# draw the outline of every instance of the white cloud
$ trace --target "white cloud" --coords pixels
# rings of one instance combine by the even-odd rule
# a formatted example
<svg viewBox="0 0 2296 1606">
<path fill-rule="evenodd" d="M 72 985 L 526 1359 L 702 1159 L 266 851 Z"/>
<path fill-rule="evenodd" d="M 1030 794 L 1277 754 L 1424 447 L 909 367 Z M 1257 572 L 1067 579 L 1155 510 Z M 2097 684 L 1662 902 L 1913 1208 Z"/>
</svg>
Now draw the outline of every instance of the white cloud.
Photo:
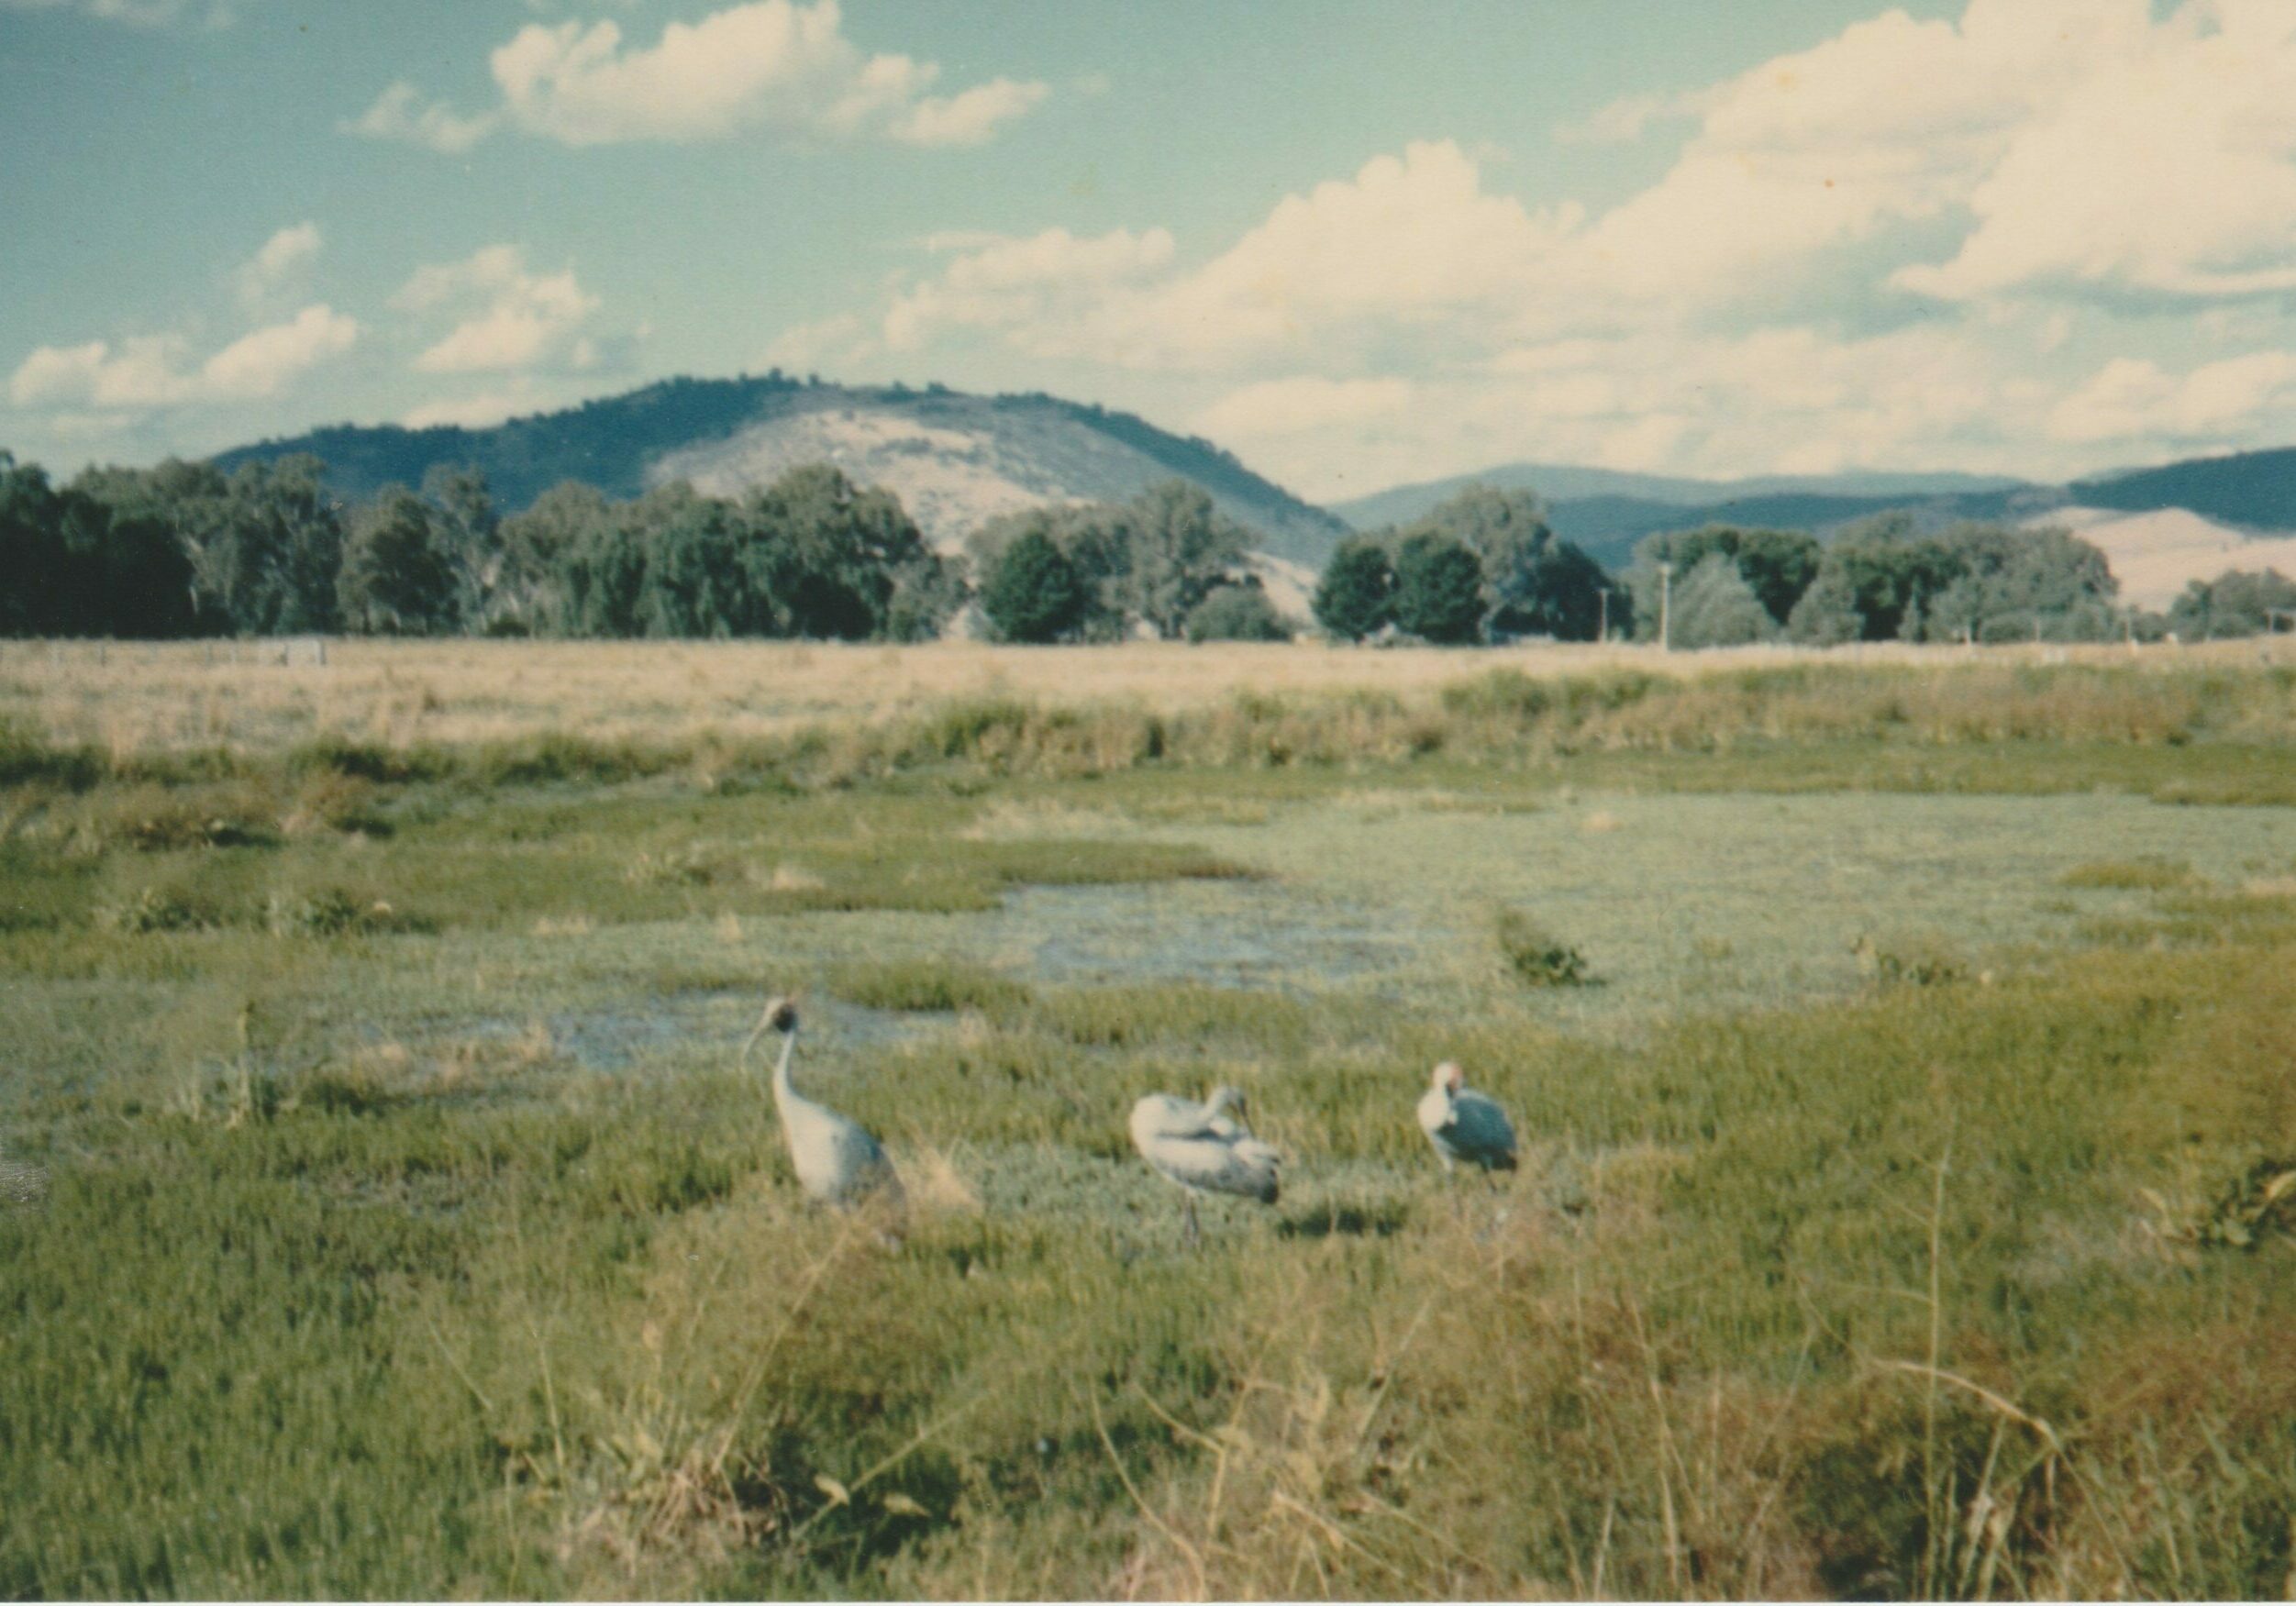
<svg viewBox="0 0 2296 1606">
<path fill-rule="evenodd" d="M 1121 228 L 1099 237 L 1081 238 L 1057 227 L 1031 238 L 1015 238 L 970 233 L 937 236 L 926 242 L 928 249 L 960 251 L 941 273 L 897 296 L 882 319 L 883 342 L 894 351 L 915 350 L 943 331 L 969 327 L 999 331 L 1033 354 L 1050 356 L 1087 354 L 1105 337 L 1112 309 L 1121 312 L 1120 292 L 1159 275 L 1173 257 L 1174 240 L 1160 227 L 1137 234 Z"/>
<path fill-rule="evenodd" d="M 216 397 L 249 398 L 273 395 L 291 380 L 327 359 L 347 351 L 358 338 L 359 327 L 355 320 L 321 305 L 305 307 L 291 321 L 254 331 L 219 350 L 202 366 L 200 380 L 207 394 Z"/>
<path fill-rule="evenodd" d="M 876 348 L 868 321 L 854 314 L 841 314 L 819 320 L 795 325 L 782 331 L 766 348 L 760 360 L 765 365 L 801 372 L 849 367 L 874 354 Z"/>
<path fill-rule="evenodd" d="M 2296 352 L 2270 349 L 2200 365 L 2181 375 L 2172 375 L 2146 359 L 2119 358 L 2106 364 L 2049 413 L 2046 428 L 2053 438 L 2069 442 L 2125 441 L 2193 442 L 2248 434 L 2259 415 L 2277 414 L 2283 423 L 2296 420 Z"/>
<path fill-rule="evenodd" d="M 1001 125 L 1026 114 L 1047 96 L 1048 90 L 1044 83 L 999 78 L 948 97 L 931 97 L 920 101 L 890 126 L 892 138 L 918 146 L 979 145 L 990 138 Z"/>
<path fill-rule="evenodd" d="M 941 332 L 969 327 L 997 332 L 1034 356 L 1090 357 L 1131 367 L 1221 370 L 1314 348 L 1328 360 L 1336 344 L 1353 349 L 1394 340 L 1425 350 L 1443 344 L 1462 322 L 1482 329 L 1521 305 L 1538 263 L 1579 222 L 1575 206 L 1533 216 L 1515 200 L 1482 191 L 1475 163 L 1452 141 L 1427 141 L 1370 161 L 1355 175 L 1280 201 L 1265 221 L 1194 271 L 1174 272 L 1175 240 L 1161 227 L 1080 238 L 1059 227 L 1023 239 L 954 232 L 927 240 L 928 249 L 960 252 L 942 271 L 897 294 L 883 321 L 887 345 L 912 350 Z"/>
<path fill-rule="evenodd" d="M 1642 138 L 1653 125 L 1695 115 L 1702 105 L 1701 96 L 1637 94 L 1609 102 L 1580 122 L 1557 124 L 1552 133 L 1559 143 L 1601 145 L 1630 143 Z"/>
<path fill-rule="evenodd" d="M 1306 375 L 1257 382 L 1229 393 L 1197 416 L 1195 429 L 1221 442 L 1256 444 L 1288 437 L 1324 432 L 1337 425 L 1359 425 L 1395 415 L 1410 405 L 1415 390 L 1411 381 L 1396 378 L 1339 380 Z"/>
<path fill-rule="evenodd" d="M 1222 254 L 1169 288 L 1148 314 L 1140 335 L 1198 360 L 1322 343 L 1337 332 L 1377 335 L 1403 327 L 1421 340 L 1446 318 L 1482 320 L 1519 304 L 1534 269 L 1580 222 L 1577 206 L 1532 215 L 1515 199 L 1483 191 L 1476 163 L 1452 141 L 1426 141 L 1369 161 L 1350 179 L 1328 182 L 1279 202 L 1267 219 Z"/>
<path fill-rule="evenodd" d="M 177 335 L 133 337 L 115 346 L 102 339 L 70 348 L 40 347 L 25 359 L 9 380 L 9 399 L 18 407 L 54 406 L 136 412 L 192 404 L 254 399 L 273 395 L 306 371 L 350 349 L 360 331 L 356 320 L 320 305 L 305 307 L 291 320 L 255 330 L 221 349 L 195 368 L 187 364 L 188 342 Z"/>
<path fill-rule="evenodd" d="M 399 420 L 405 428 L 417 429 L 455 425 L 466 428 L 485 428 L 503 423 L 505 419 L 546 409 L 551 402 L 531 387 L 516 386 L 510 389 L 461 397 L 441 399 L 414 407 Z"/>
<path fill-rule="evenodd" d="M 323 241 L 317 225 L 308 221 L 280 229 L 274 233 L 249 261 L 238 271 L 237 279 L 241 300 L 252 305 L 263 301 L 290 279 L 297 276 L 319 252 Z"/>
<path fill-rule="evenodd" d="M 549 276 L 527 271 L 521 249 L 504 243 L 482 249 L 462 262 L 421 267 L 391 300 L 394 308 L 417 314 L 449 307 L 462 316 L 451 330 L 415 360 L 417 371 L 441 373 L 529 370 L 550 365 L 581 369 L 594 364 L 596 349 L 582 334 L 582 327 L 602 304 L 580 286 L 571 269 Z"/>
<path fill-rule="evenodd" d="M 2143 291 L 2186 296 L 2235 295 L 2296 289 L 2296 10 L 2282 0 L 2221 0 L 2188 6 L 2157 28 L 2138 32 L 2016 129 L 2002 157 L 1969 196 L 1979 226 L 1944 263 L 1908 265 L 1895 282 L 1924 294 L 1955 300 L 2032 289 Z"/>
<path fill-rule="evenodd" d="M 503 99 L 498 110 L 467 117 L 428 102 L 411 83 L 394 83 L 349 130 L 460 152 L 504 125 L 575 147 L 642 140 L 678 142 L 719 139 L 756 128 L 784 138 L 844 138 L 876 137 L 921 146 L 978 144 L 1046 97 L 1046 85 L 999 78 L 945 97 L 929 94 L 938 66 L 897 54 L 865 55 L 844 36 L 837 0 L 752 0 L 720 9 L 693 23 L 671 21 L 651 46 L 628 44 L 617 21 L 530 23 L 490 54 L 490 71 Z"/>
<path fill-rule="evenodd" d="M 444 154 L 464 153 L 495 130 L 501 119 L 494 114 L 469 116 L 459 116 L 440 104 L 427 102 L 414 84 L 400 80 L 388 86 L 359 118 L 339 122 L 338 129 L 370 138 L 416 144 Z"/>
</svg>

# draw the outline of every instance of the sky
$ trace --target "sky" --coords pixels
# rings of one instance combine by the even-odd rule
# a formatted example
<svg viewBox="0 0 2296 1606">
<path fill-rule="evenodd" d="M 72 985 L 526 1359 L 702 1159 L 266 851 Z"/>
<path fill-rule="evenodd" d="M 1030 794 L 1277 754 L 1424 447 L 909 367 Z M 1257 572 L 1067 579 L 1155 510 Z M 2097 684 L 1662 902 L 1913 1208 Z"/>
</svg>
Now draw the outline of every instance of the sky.
<svg viewBox="0 0 2296 1606">
<path fill-rule="evenodd" d="M 682 373 L 815 372 L 828 380 L 1053 393 L 1205 436 L 1315 501 L 1525 460 L 1700 475 L 1947 469 L 2039 478 L 2296 441 L 2296 0 L 0 0 L 0 447 L 64 475 L 89 462 L 150 463 L 332 423 L 488 424 Z"/>
</svg>

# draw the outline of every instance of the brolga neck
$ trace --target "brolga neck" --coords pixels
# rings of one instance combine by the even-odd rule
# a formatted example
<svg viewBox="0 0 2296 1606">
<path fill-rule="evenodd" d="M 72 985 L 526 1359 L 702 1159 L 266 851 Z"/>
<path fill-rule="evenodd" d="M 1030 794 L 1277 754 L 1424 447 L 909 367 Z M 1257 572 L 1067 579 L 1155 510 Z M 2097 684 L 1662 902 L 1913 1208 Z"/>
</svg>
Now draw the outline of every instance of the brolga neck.
<svg viewBox="0 0 2296 1606">
<path fill-rule="evenodd" d="M 772 1088 L 777 1104 L 782 1104 L 794 1095 L 791 1079 L 790 1069 L 793 1052 L 795 1032 L 792 1031 L 783 1035 L 782 1047 L 772 1076 Z"/>
</svg>

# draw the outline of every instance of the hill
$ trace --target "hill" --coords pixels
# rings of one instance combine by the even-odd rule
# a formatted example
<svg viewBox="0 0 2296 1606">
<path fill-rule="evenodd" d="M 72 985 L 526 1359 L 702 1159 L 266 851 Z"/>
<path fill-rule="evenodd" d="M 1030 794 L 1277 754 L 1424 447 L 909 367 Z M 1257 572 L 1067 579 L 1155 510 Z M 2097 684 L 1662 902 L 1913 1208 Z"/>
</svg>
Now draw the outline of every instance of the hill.
<svg viewBox="0 0 2296 1606">
<path fill-rule="evenodd" d="M 1608 568 L 1621 568 L 1645 536 L 1717 524 L 1800 529 L 1825 537 L 1847 524 L 1885 512 L 1904 511 L 1927 528 L 1969 519 L 2069 527 L 2104 551 L 2126 598 L 2146 607 L 2163 608 L 2191 581 L 2273 567 L 2296 572 L 2296 448 L 2191 460 L 2105 475 L 2060 487 L 1959 474 L 1868 474 L 1705 481 L 1532 463 L 1503 465 L 1487 472 L 1399 487 L 1335 507 L 1358 528 L 1374 528 L 1414 518 L 1470 482 L 1534 490 L 1545 500 L 1551 526 Z"/>
<path fill-rule="evenodd" d="M 1041 503 L 1125 499 L 1156 481 L 1177 476 L 1201 485 L 1227 515 L 1259 534 L 1261 550 L 1292 562 L 1318 568 L 1347 526 L 1255 473 L 1210 441 L 1170 434 L 1134 415 L 1036 393 L 986 397 L 941 389 L 864 388 L 804 382 L 777 375 L 722 380 L 677 378 L 556 413 L 516 418 L 489 428 L 338 426 L 224 452 L 213 460 L 227 470 L 247 460 L 309 451 L 327 462 L 330 483 L 345 496 L 361 497 L 392 482 L 415 485 L 433 465 L 467 464 L 483 471 L 503 506 L 519 509 L 559 481 L 577 478 L 616 496 L 631 496 L 665 479 L 686 478 L 711 493 L 734 494 L 799 463 L 830 460 L 858 481 L 893 490 L 935 544 L 949 548 L 987 517 Z"/>
<path fill-rule="evenodd" d="M 2296 530 L 2296 447 L 2197 459 L 2076 482 L 2070 489 L 2073 500 L 2087 506 L 2133 513 L 2179 507 L 2223 523 L 2267 530 Z"/>
<path fill-rule="evenodd" d="M 1367 530 L 1414 519 L 1470 484 L 1481 483 L 1506 490 L 1533 489 L 1549 503 L 1576 502 L 1677 508 L 1718 506 L 1752 499 L 1801 496 L 1899 504 L 1905 500 L 2010 492 L 2022 488 L 2023 482 L 2002 477 L 1942 472 L 1922 473 L 1859 472 L 1828 476 L 1769 475 L 1725 481 L 1645 474 L 1546 463 L 1514 463 L 1481 472 L 1402 486 L 1332 505 L 1332 511 L 1357 529 Z"/>
</svg>

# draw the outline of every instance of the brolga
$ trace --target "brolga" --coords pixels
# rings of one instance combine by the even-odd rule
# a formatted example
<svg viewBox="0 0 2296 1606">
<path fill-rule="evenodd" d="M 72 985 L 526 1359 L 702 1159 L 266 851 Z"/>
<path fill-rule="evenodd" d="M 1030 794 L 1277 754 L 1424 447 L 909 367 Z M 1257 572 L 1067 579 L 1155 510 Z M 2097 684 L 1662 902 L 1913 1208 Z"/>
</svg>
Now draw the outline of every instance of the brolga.
<svg viewBox="0 0 2296 1606">
<path fill-rule="evenodd" d="M 1488 1178 L 1492 1171 L 1516 1169 L 1516 1135 L 1503 1109 L 1489 1096 L 1465 1088 L 1463 1072 L 1457 1063 L 1446 1060 L 1434 1069 L 1429 1090 L 1417 1103 L 1417 1119 L 1447 1173 L 1460 1163 L 1480 1167 Z"/>
<path fill-rule="evenodd" d="M 1213 1192 L 1242 1196 L 1272 1205 L 1279 1196 L 1279 1151 L 1252 1136 L 1241 1121 L 1246 1113 L 1246 1097 L 1235 1087 L 1220 1086 L 1202 1103 L 1169 1094 L 1150 1094 L 1137 1101 L 1130 1115 L 1129 1131 L 1137 1149 L 1156 1171 L 1182 1189 L 1186 1243 L 1192 1248 L 1201 1239 L 1195 1202 L 1199 1193 Z"/>
<path fill-rule="evenodd" d="M 847 1209 L 869 1200 L 898 1210 L 905 1201 L 901 1182 L 877 1140 L 856 1122 L 795 1091 L 791 1080 L 791 1065 L 799 1022 L 794 1005 L 784 998 L 771 999 L 741 1051 L 745 1066 L 755 1045 L 769 1030 L 779 1034 L 782 1041 L 771 1080 L 771 1092 L 794 1169 L 804 1191 L 815 1202 Z"/>
</svg>

